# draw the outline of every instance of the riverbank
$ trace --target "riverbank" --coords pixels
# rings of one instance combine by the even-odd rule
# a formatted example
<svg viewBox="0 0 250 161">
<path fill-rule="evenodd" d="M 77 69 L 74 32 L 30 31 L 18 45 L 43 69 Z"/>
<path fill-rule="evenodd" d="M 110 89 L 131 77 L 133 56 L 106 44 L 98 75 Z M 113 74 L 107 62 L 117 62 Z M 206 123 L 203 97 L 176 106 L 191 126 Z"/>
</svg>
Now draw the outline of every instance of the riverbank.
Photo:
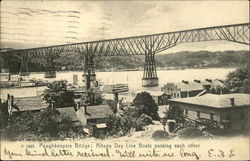
<svg viewBox="0 0 250 161">
<path fill-rule="evenodd" d="M 232 67 L 192 67 L 194 68 L 188 67 L 173 67 L 161 68 L 157 68 L 156 67 L 157 71 L 162 71 L 177 70 L 181 70 L 198 69 L 230 69 L 235 68 L 235 69 L 239 66 L 234 66 Z M 144 71 L 144 69 L 142 68 L 140 69 L 124 69 L 126 70 L 120 69 L 121 70 L 117 69 L 101 70 L 96 69 L 95 71 L 100 73 L 105 72 L 105 73 L 108 72 L 123 72 L 140 71 Z M 56 73 L 64 73 L 79 72 L 83 72 L 83 70 L 67 70 L 63 71 L 61 70 L 57 70 Z M 45 71 L 43 72 L 30 72 L 30 74 L 44 74 L 45 72 Z M 17 75 L 20 73 L 13 73 L 10 75 Z"/>
<path fill-rule="evenodd" d="M 196 69 L 174 70 L 160 70 L 156 73 L 159 79 L 159 86 L 155 87 L 142 87 L 142 83 L 143 71 L 134 71 L 112 72 L 96 72 L 96 79 L 106 85 L 118 84 L 119 83 L 123 84 L 127 84 L 130 92 L 140 89 L 146 89 L 151 90 L 160 91 L 163 85 L 169 82 L 180 82 L 183 80 L 192 81 L 196 80 L 215 79 L 219 79 L 224 80 L 229 72 L 235 71 L 235 68 L 211 68 L 207 69 Z M 77 82 L 74 82 L 79 86 L 84 86 L 85 84 L 82 77 L 83 71 L 69 71 L 65 72 L 61 71 L 57 73 L 57 78 L 44 78 L 44 74 L 40 72 L 41 73 L 31 73 L 27 78 L 28 80 L 33 79 L 46 81 L 51 82 L 57 80 L 67 80 L 68 84 L 73 84 L 73 75 L 77 75 Z M 5 89 L 1 89 L 1 95 L 11 94 L 17 97 L 19 96 L 23 97 L 28 96 L 35 96 L 38 89 L 38 92 L 41 87 L 33 87 L 25 89 L 26 88 Z"/>
</svg>

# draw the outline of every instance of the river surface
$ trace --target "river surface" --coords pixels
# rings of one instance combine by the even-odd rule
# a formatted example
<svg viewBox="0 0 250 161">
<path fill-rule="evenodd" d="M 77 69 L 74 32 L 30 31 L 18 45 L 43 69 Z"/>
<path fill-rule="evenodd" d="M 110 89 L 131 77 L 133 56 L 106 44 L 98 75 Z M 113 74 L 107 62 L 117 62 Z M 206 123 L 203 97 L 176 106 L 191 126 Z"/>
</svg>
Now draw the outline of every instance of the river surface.
<svg viewBox="0 0 250 161">
<path fill-rule="evenodd" d="M 179 82 L 183 80 L 192 81 L 195 79 L 200 80 L 205 80 L 206 78 L 211 79 L 225 79 L 228 73 L 235 70 L 235 68 L 211 68 L 207 69 L 195 69 L 173 70 L 167 70 L 157 71 L 158 76 L 159 80 L 159 87 L 148 87 L 148 89 L 153 90 L 160 90 L 161 87 L 168 82 Z M 107 84 L 111 85 L 112 84 L 123 83 L 128 84 L 130 93 L 138 89 L 142 89 L 142 81 L 143 71 L 125 71 L 123 72 L 96 72 L 97 80 L 100 80 L 103 84 Z M 17 97 L 21 97 L 36 96 L 37 94 L 45 89 L 45 87 L 31 87 L 27 88 L 23 88 L 5 89 L 1 89 L 0 93 L 2 99 L 5 99 L 7 94 L 15 95 L 13 96 Z M 80 86 L 84 85 L 82 78 L 83 73 L 78 71 L 76 72 L 70 71 L 72 72 L 57 72 L 57 77 L 52 79 L 45 79 L 43 73 L 31 73 L 28 79 L 32 79 L 33 78 L 46 80 L 50 81 L 59 80 L 66 80 L 70 83 L 73 83 L 73 75 L 76 74 L 78 75 L 78 85 Z"/>
</svg>

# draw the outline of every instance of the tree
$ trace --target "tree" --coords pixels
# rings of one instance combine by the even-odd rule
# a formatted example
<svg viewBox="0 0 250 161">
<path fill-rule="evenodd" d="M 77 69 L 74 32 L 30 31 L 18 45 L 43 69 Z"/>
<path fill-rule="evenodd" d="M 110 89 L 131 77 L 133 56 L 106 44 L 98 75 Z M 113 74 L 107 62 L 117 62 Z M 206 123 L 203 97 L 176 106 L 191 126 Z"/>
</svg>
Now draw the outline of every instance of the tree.
<svg viewBox="0 0 250 161">
<path fill-rule="evenodd" d="M 184 115 L 183 114 L 183 110 L 180 110 L 182 109 L 178 106 L 170 106 L 170 108 L 166 113 L 166 119 L 173 119 L 178 123 L 184 123 L 185 121 Z"/>
<path fill-rule="evenodd" d="M 39 121 L 40 119 L 36 115 L 31 113 L 31 111 L 25 111 L 27 112 L 20 113 L 16 115 L 11 115 L 13 116 L 9 117 L 8 124 L 4 130 L 3 134 L 3 138 L 5 139 L 12 140 L 21 140 L 28 139 L 28 136 L 35 136 L 39 134 L 38 130 L 39 128 Z"/>
<path fill-rule="evenodd" d="M 137 121 L 137 126 L 142 127 L 148 126 L 148 125 L 152 124 L 152 118 L 149 116 L 145 114 L 142 114 Z"/>
<path fill-rule="evenodd" d="M 118 137 L 126 135 L 130 130 L 131 129 L 131 125 L 129 123 L 130 120 L 127 120 L 122 117 L 114 115 L 110 115 L 107 119 L 106 121 L 107 129 L 102 130 L 95 128 L 93 128 L 92 136 L 94 136 L 96 138 L 104 138 L 110 136 L 118 136 Z"/>
<path fill-rule="evenodd" d="M 227 75 L 227 79 L 225 80 L 225 84 L 228 89 L 233 93 L 250 93 L 250 64 L 247 64 L 245 67 L 237 69 L 236 71 L 231 72 Z"/>
<path fill-rule="evenodd" d="M 7 127 L 3 130 L 3 138 L 9 140 L 47 140 L 56 139 L 61 138 L 59 139 L 64 139 L 67 137 L 81 136 L 82 134 L 82 130 L 78 129 L 72 125 L 72 121 L 68 118 L 61 115 L 59 111 L 56 110 L 51 108 L 48 108 L 43 111 L 39 112 L 35 112 L 27 111 L 13 115 L 9 119 Z"/>
<path fill-rule="evenodd" d="M 149 93 L 145 92 L 142 92 L 137 94 L 133 101 L 133 105 L 138 107 L 142 105 L 143 107 L 143 113 L 144 113 L 149 116 L 151 116 L 154 120 L 158 120 L 159 118 L 157 111 L 158 111 L 158 106 L 155 102 L 153 98 Z"/>
<path fill-rule="evenodd" d="M 225 86 L 222 86 L 218 85 L 216 86 L 212 86 L 210 89 L 211 93 L 216 94 L 225 94 L 229 93 L 229 89 Z"/>
<path fill-rule="evenodd" d="M 39 127 L 38 132 L 45 134 L 47 133 L 50 135 L 48 136 L 56 137 L 58 134 L 60 130 L 59 129 L 60 116 L 60 112 L 56 110 L 51 108 L 47 108 L 46 110 L 41 112 L 40 116 Z"/>
<path fill-rule="evenodd" d="M 124 114 L 123 118 L 124 122 L 126 122 L 131 128 L 135 128 L 136 130 L 140 130 L 144 127 L 148 125 L 152 124 L 152 117 L 151 117 L 144 113 L 145 109 L 146 108 L 142 105 L 139 105 L 139 106 L 132 108 L 133 107 L 129 107 L 124 110 Z"/>
<path fill-rule="evenodd" d="M 31 137 L 38 139 L 40 137 L 44 138 L 45 137 L 56 137 L 59 131 L 59 119 L 60 114 L 59 112 L 55 110 L 51 110 L 51 108 L 47 108 L 45 111 L 36 113 L 32 113 L 31 111 L 27 111 L 11 116 L 7 126 L 5 130 L 5 135 L 7 139 L 14 140 L 20 140 L 29 139 L 28 136 Z"/>
<path fill-rule="evenodd" d="M 73 126 L 72 121 L 72 119 L 66 116 L 66 117 L 59 112 L 58 110 L 50 108 L 48 108 L 46 109 L 40 113 L 39 126 L 38 132 L 42 134 L 44 134 L 54 138 L 57 138 L 64 139 L 68 137 L 72 138 L 77 136 L 81 136 L 83 131 L 78 128 Z"/>
<path fill-rule="evenodd" d="M 123 128 L 122 125 L 122 117 L 117 116 L 113 115 L 109 116 L 109 117 L 106 123 L 108 128 L 108 134 L 109 136 L 116 135 L 119 133 L 120 133 L 124 130 L 121 129 Z"/>
<path fill-rule="evenodd" d="M 145 111 L 145 107 L 143 105 L 139 105 L 135 107 L 130 107 L 125 109 L 124 111 L 124 115 L 127 116 L 138 119 L 144 112 Z"/>
<path fill-rule="evenodd" d="M 0 130 L 5 128 L 7 126 L 8 122 L 9 115 L 8 110 L 8 105 L 7 101 L 5 102 L 1 102 L 0 105 Z"/>
<path fill-rule="evenodd" d="M 81 103 L 84 105 L 97 105 L 101 104 L 103 100 L 102 95 L 100 91 L 95 91 L 92 89 L 87 90 L 82 96 L 81 99 Z"/>
<path fill-rule="evenodd" d="M 0 112 L 0 130 L 4 129 L 7 125 L 8 123 L 8 113 L 4 113 Z"/>
<path fill-rule="evenodd" d="M 51 105 L 53 102 L 55 108 L 66 106 L 73 105 L 74 103 L 73 97 L 74 95 L 72 91 L 68 91 L 67 88 L 67 81 L 55 81 L 51 83 L 50 83 L 47 85 L 48 89 L 45 89 L 43 93 L 43 99 L 48 103 Z"/>
<path fill-rule="evenodd" d="M 116 113 L 117 111 L 117 107 L 115 106 L 117 106 L 115 101 L 113 100 L 106 100 L 106 104 L 110 107 L 113 112 Z"/>
</svg>

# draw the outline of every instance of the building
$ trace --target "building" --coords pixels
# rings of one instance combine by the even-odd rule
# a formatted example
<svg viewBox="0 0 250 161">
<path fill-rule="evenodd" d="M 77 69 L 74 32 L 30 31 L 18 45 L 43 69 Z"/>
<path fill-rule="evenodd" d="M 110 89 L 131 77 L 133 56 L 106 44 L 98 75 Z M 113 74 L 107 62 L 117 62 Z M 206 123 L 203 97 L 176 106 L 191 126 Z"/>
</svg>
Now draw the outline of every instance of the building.
<svg viewBox="0 0 250 161">
<path fill-rule="evenodd" d="M 115 113 L 110 109 L 109 105 L 103 105 L 89 106 L 83 107 L 85 106 L 80 106 L 78 102 L 76 106 L 63 107 L 61 108 L 56 108 L 56 110 L 63 116 L 59 118 L 68 118 L 71 123 L 75 126 L 83 127 L 89 125 L 94 125 L 98 128 L 106 126 L 105 121 L 106 123 L 106 119 L 111 115 Z M 8 95 L 7 97 L 7 101 L 0 100 L 1 102 L 0 114 L 6 114 L 7 112 L 8 116 L 9 116 L 17 114 L 28 111 L 35 112 L 41 112 L 41 111 L 46 109 L 49 105 L 41 98 L 43 97 L 16 97 Z"/>
<path fill-rule="evenodd" d="M 72 107 L 67 107 L 59 108 L 55 109 L 58 110 L 62 116 L 61 118 L 66 118 L 70 120 L 71 124 L 75 127 L 82 127 L 81 123 L 79 119 L 76 114 L 76 112 L 74 108 L 75 107 L 70 106 Z"/>
<path fill-rule="evenodd" d="M 154 91 L 144 90 L 141 89 L 133 92 L 131 93 L 132 97 L 137 97 L 135 96 L 139 93 L 146 92 L 150 94 L 153 98 L 156 104 L 160 105 L 164 105 L 168 104 L 168 101 L 166 101 L 170 98 L 169 95 L 168 95 L 163 92 L 158 91 Z"/>
<path fill-rule="evenodd" d="M 106 126 L 105 124 L 106 120 L 110 115 L 114 114 L 112 110 L 110 109 L 109 105 L 103 105 L 89 106 L 83 107 L 85 106 L 80 106 L 78 102 L 76 106 L 72 106 L 60 108 L 56 108 L 57 112 L 58 110 L 62 116 L 61 118 L 68 118 L 74 126 L 85 127 L 88 125 L 95 125 L 97 128 Z M 10 115 L 14 115 L 26 111 L 39 112 L 45 109 L 49 106 L 42 98 L 43 97 L 15 97 L 8 95 L 7 101 L 3 103 L 1 103 L 1 106 L 0 113 L 8 113 L 10 117 Z"/>
<path fill-rule="evenodd" d="M 161 88 L 161 91 L 168 95 L 172 98 L 181 98 L 192 97 L 196 96 L 202 92 L 205 91 L 209 92 L 212 87 L 216 87 L 219 86 L 224 87 L 223 81 L 216 79 L 215 80 L 207 79 L 205 81 L 197 80 L 196 79 L 192 82 L 188 81 L 184 81 L 175 83 L 168 83 Z"/>
<path fill-rule="evenodd" d="M 41 98 L 43 97 L 15 97 L 8 95 L 7 100 L 6 102 L 9 115 L 11 115 L 13 114 L 27 111 L 38 112 L 48 107 L 49 105 Z"/>
<path fill-rule="evenodd" d="M 96 127 L 105 125 L 106 120 L 109 116 L 114 114 L 113 112 L 108 105 L 104 105 L 86 106 L 80 106 L 78 105 L 75 110 L 76 110 L 76 115 L 79 120 L 80 121 L 82 126 L 93 125 L 98 126 Z"/>
<path fill-rule="evenodd" d="M 249 119 L 250 119 L 250 94 L 242 94 L 238 93 L 236 94 L 225 94 L 221 95 L 211 94 L 206 94 L 202 96 L 198 97 L 182 98 L 174 99 L 170 99 L 170 108 L 174 108 L 179 107 L 183 110 L 186 119 L 190 119 L 198 122 L 202 121 L 206 123 L 215 121 L 221 124 L 221 128 L 236 130 L 240 130 L 244 131 L 250 129 Z"/>
<path fill-rule="evenodd" d="M 73 106 L 58 108 L 56 108 L 57 112 L 58 110 L 62 116 L 61 118 L 68 118 L 72 125 L 76 127 L 86 127 L 87 125 L 91 125 L 96 127 L 99 128 L 105 128 L 106 126 L 105 121 L 106 123 L 106 119 L 111 115 L 114 114 L 113 112 L 108 105 L 104 105 L 88 106 L 80 106 L 78 102 L 77 104 L 78 105 L 73 107 Z"/>
</svg>

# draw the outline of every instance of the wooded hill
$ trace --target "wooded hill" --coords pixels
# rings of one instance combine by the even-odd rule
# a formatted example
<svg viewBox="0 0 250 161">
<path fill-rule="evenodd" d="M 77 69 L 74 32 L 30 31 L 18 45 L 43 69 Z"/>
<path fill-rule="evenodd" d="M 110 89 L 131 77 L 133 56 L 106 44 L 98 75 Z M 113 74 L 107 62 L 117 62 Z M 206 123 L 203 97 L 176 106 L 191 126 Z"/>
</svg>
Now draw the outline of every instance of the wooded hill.
<svg viewBox="0 0 250 161">
<path fill-rule="evenodd" d="M 205 51 L 189 52 L 191 51 L 183 51 L 174 53 L 164 54 L 157 54 L 155 58 L 157 67 L 165 68 L 170 67 L 184 68 L 205 67 L 238 67 L 246 64 L 249 59 L 250 61 L 250 52 L 245 50 L 239 51 L 235 51 L 230 50 L 226 51 L 219 51 L 215 52 Z M 144 63 L 144 55 L 138 56 L 116 56 L 95 58 L 95 68 L 100 70 L 111 69 L 116 69 L 120 70 L 127 69 L 135 69 L 141 67 L 143 67 Z M 55 60 L 55 66 L 56 70 L 82 70 L 84 65 L 83 64 L 84 61 L 79 54 L 75 53 L 62 53 L 59 58 Z M 41 71 L 46 71 L 46 63 L 41 60 L 32 60 L 29 64 L 29 70 L 34 72 Z M 15 73 L 19 71 L 20 62 L 14 58 L 10 57 L 8 61 L 9 66 L 11 71 Z M 0 65 L 1 63 L 4 60 L 0 60 Z"/>
</svg>

